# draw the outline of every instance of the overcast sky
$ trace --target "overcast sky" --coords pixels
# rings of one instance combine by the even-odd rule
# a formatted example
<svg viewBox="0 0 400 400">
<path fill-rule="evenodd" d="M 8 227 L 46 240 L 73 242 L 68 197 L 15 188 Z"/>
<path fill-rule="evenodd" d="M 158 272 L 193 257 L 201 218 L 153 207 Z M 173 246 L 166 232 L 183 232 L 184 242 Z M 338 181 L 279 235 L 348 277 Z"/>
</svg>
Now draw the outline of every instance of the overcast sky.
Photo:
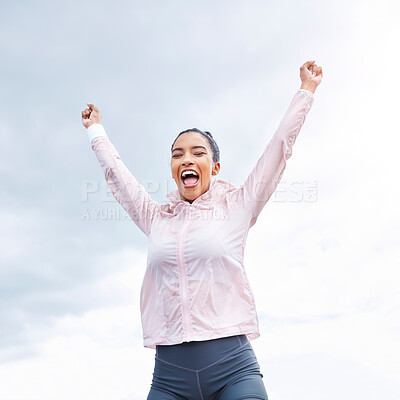
<svg viewBox="0 0 400 400">
<path fill-rule="evenodd" d="M 166 194 L 175 188 L 170 172 L 170 145 L 179 131 L 194 127 L 211 131 L 220 145 L 222 166 L 219 178 L 241 185 L 272 136 L 300 84 L 299 67 L 311 58 L 324 68 L 324 78 L 315 95 L 314 104 L 297 139 L 280 186 L 265 207 L 248 238 L 245 261 L 260 320 L 261 337 L 252 341 L 270 400 L 398 399 L 400 395 L 400 273 L 398 151 L 400 144 L 398 122 L 400 11 L 397 1 L 209 1 L 5 1 L 0 2 L 0 159 L 1 189 L 0 260 L 0 400 L 115 400 L 142 400 L 148 395 L 154 366 L 154 350 L 143 348 L 138 294 L 146 266 L 146 238 L 111 196 L 79 116 L 88 101 L 100 107 L 103 125 L 125 164 L 159 203 L 167 201 Z"/>
</svg>

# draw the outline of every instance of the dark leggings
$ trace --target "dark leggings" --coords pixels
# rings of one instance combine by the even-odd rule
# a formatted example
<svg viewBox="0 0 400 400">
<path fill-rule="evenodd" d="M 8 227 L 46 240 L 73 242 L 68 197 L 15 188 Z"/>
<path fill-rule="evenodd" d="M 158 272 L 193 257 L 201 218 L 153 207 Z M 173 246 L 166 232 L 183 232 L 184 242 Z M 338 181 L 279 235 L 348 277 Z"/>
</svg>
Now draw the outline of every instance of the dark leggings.
<svg viewBox="0 0 400 400">
<path fill-rule="evenodd" d="M 263 377 L 253 349 L 245 334 L 203 341 L 186 342 L 175 345 L 156 345 L 155 365 L 151 387 L 147 400 L 260 400 L 268 400 L 266 390 L 262 379 Z"/>
</svg>

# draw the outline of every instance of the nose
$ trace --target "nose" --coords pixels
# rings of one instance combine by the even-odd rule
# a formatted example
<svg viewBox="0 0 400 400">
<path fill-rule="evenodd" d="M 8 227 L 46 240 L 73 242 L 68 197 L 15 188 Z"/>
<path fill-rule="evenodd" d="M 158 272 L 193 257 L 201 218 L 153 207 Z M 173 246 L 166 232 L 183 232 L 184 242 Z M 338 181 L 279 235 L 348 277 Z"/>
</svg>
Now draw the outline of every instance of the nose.
<svg viewBox="0 0 400 400">
<path fill-rule="evenodd" d="M 182 159 L 182 166 L 194 165 L 192 164 L 194 164 L 190 153 L 185 153 Z"/>
</svg>

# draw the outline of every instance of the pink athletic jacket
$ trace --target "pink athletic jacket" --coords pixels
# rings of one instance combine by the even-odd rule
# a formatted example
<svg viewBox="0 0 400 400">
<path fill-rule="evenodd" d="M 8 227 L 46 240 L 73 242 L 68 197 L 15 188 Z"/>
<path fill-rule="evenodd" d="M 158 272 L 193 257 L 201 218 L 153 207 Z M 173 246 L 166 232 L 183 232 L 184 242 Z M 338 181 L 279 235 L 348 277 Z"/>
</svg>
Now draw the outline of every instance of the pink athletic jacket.
<svg viewBox="0 0 400 400">
<path fill-rule="evenodd" d="M 254 225 L 260 212 L 275 190 L 285 169 L 297 136 L 314 101 L 313 92 L 298 89 L 276 132 L 269 142 L 253 170 L 240 188 L 219 179 L 212 181 L 210 189 L 191 203 L 180 199 L 177 189 L 167 195 L 172 204 L 160 204 L 152 199 L 123 163 L 101 124 L 93 124 L 87 130 L 92 149 L 97 157 L 114 197 L 148 238 L 148 260 L 140 295 L 140 302 L 144 347 L 155 349 L 156 344 L 169 345 L 190 341 L 200 341 L 245 333 L 250 341 L 259 337 L 259 324 L 254 298 L 243 263 L 244 250 L 249 228 Z"/>
</svg>

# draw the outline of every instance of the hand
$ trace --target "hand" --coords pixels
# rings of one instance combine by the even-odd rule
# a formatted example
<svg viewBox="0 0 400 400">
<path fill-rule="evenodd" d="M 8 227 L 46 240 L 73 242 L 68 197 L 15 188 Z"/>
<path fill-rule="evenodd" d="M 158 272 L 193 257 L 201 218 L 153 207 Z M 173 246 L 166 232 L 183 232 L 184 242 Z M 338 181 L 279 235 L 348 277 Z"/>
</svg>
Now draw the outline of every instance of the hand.
<svg viewBox="0 0 400 400">
<path fill-rule="evenodd" d="M 301 89 L 305 89 L 313 92 L 314 94 L 316 89 L 321 82 L 323 77 L 322 67 L 316 65 L 314 59 L 303 64 L 300 68 L 300 77 L 302 81 Z"/>
<path fill-rule="evenodd" d="M 92 124 L 96 123 L 100 123 L 102 117 L 100 112 L 98 108 L 93 105 L 94 104 L 87 103 L 87 104 L 89 108 L 87 108 L 83 111 L 82 112 L 82 124 L 86 127 L 84 128 L 89 128 Z"/>
</svg>

